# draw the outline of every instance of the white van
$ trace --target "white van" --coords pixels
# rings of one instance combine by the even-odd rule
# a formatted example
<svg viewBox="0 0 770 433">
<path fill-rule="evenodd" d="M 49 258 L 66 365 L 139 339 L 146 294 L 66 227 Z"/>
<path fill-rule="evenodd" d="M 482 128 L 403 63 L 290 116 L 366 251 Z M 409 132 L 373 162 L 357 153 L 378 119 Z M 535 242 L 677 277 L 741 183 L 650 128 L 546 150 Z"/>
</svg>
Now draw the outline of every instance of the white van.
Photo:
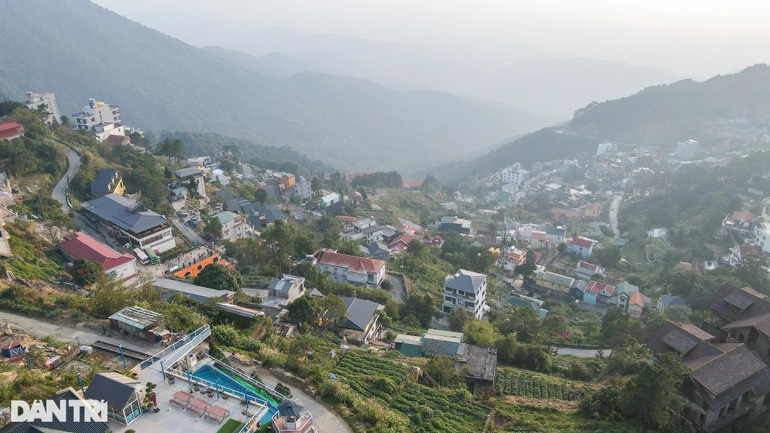
<svg viewBox="0 0 770 433">
<path fill-rule="evenodd" d="M 149 257 L 139 248 L 133 248 L 133 253 L 140 262 L 141 264 L 145 265 L 149 263 Z"/>
</svg>

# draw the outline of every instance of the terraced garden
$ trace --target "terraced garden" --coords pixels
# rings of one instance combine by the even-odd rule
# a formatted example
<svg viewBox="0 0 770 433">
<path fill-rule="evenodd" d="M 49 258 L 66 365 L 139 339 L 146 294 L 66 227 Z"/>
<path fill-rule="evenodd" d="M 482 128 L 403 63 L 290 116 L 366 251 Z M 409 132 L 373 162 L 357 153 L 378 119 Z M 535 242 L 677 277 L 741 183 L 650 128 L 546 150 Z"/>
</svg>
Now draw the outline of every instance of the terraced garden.
<svg viewBox="0 0 770 433">
<path fill-rule="evenodd" d="M 332 371 L 340 383 L 348 385 L 353 390 L 365 397 L 372 397 L 379 400 L 392 411 L 398 412 L 408 417 L 410 431 L 422 433 L 443 432 L 481 432 L 489 409 L 473 401 L 471 396 L 464 390 L 436 389 L 417 384 L 408 378 L 408 368 L 396 361 L 384 359 L 365 351 L 351 350 L 346 353 Z"/>
<path fill-rule="evenodd" d="M 498 395 L 509 395 L 548 399 L 559 399 L 564 400 L 573 399 L 584 391 L 589 386 L 583 383 L 568 381 L 551 376 L 543 375 L 530 371 L 511 368 L 499 368 L 495 385 L 495 389 Z"/>
</svg>

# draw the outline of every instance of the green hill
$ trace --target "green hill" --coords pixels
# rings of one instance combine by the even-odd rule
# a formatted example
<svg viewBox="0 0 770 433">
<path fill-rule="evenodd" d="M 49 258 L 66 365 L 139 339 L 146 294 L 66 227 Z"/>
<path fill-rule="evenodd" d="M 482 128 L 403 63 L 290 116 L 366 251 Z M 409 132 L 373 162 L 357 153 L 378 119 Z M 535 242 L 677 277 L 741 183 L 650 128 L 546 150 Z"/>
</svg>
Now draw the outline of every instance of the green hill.
<svg viewBox="0 0 770 433">
<path fill-rule="evenodd" d="M 572 133 L 625 142 L 656 146 L 673 145 L 676 141 L 693 138 L 707 143 L 714 140 L 712 124 L 718 120 L 740 117 L 759 123 L 766 123 L 770 118 L 770 66 L 760 63 L 735 74 L 714 77 L 702 82 L 683 80 L 672 84 L 650 87 L 628 97 L 591 105 L 577 111 L 566 129 Z"/>
<path fill-rule="evenodd" d="M 506 106 L 478 103 L 448 94 L 433 92 L 400 92 L 362 80 L 322 74 L 304 73 L 281 79 L 270 78 L 131 21 L 85 0 L 4 0 L 0 50 L 0 93 L 10 98 L 20 98 L 26 90 L 55 91 L 62 113 L 74 113 L 92 97 L 120 106 L 123 120 L 128 125 L 156 131 L 167 130 L 219 133 L 268 145 L 287 146 L 342 169 L 408 169 L 422 166 L 425 160 L 440 162 L 536 127 L 533 117 Z"/>
</svg>

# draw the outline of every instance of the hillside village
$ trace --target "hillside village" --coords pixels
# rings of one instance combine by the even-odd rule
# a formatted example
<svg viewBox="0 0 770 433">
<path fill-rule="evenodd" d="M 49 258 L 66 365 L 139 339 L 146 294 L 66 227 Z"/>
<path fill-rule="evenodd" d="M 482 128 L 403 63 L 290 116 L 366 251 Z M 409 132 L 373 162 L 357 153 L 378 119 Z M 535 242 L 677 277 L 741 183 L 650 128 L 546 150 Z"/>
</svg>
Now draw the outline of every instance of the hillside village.
<svg viewBox="0 0 770 433">
<path fill-rule="evenodd" d="M 590 158 L 539 162 L 526 167 L 518 162 L 455 190 L 431 177 L 404 180 L 398 172 L 288 173 L 277 160 L 270 169 L 248 161 L 237 146 L 226 146 L 204 155 L 187 155 L 185 142 L 170 138 L 151 144 L 140 128 L 123 125 L 119 106 L 90 99 L 79 113 L 61 116 L 53 93 L 26 92 L 24 103 L 2 102 L 0 122 L 0 255 L 4 272 L 0 304 L 8 324 L 22 316 L 67 327 L 79 322 L 84 336 L 59 342 L 35 329 L 5 329 L 2 341 L 5 396 L 0 396 L 0 406 L 18 398 L 107 399 L 110 422 L 58 427 L 80 431 L 260 431 L 291 432 L 331 431 L 346 422 L 350 431 L 503 431 L 535 425 L 538 412 L 569 431 L 651 431 L 669 425 L 669 411 L 684 431 L 718 432 L 745 426 L 765 411 L 764 400 L 770 389 L 765 321 L 770 310 L 768 263 L 770 222 L 765 205 L 767 172 L 747 177 L 747 166 L 768 162 L 766 128 L 740 117 L 719 125 L 720 146 L 689 140 L 654 148 L 601 141 Z M 701 202 L 676 199 L 704 191 L 697 180 L 713 174 L 726 186 L 724 200 L 704 213 Z M 651 198 L 673 204 L 665 216 L 647 213 Z M 34 431 L 29 423 L 9 423 L 4 415 L 0 432 Z M 643 405 L 628 402 L 649 400 L 649 388 L 666 396 Z M 677 392 L 688 404 L 678 405 Z"/>
</svg>

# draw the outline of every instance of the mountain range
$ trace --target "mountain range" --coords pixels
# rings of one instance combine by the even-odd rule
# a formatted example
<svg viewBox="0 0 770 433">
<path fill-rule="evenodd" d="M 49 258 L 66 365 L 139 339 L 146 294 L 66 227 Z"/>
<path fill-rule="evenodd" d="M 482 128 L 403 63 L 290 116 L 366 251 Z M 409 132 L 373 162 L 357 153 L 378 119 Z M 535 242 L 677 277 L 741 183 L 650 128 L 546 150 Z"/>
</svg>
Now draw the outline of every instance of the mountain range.
<svg viewBox="0 0 770 433">
<path fill-rule="evenodd" d="M 705 144 L 712 144 L 724 139 L 720 133 L 726 121 L 738 118 L 760 128 L 767 128 L 770 123 L 770 65 L 758 64 L 734 74 L 720 75 L 701 82 L 685 79 L 669 85 L 651 86 L 627 97 L 588 105 L 578 110 L 570 121 L 526 135 L 503 145 L 479 157 L 437 165 L 429 170 L 443 182 L 459 185 L 476 176 L 483 177 L 517 162 L 525 166 L 535 162 L 570 158 L 589 157 L 595 153 L 597 144 L 603 140 L 659 148 L 664 152 L 674 147 L 679 140 L 695 139 Z"/>
<path fill-rule="evenodd" d="M 506 58 L 503 54 L 491 54 L 458 50 L 448 51 L 411 45 L 399 42 L 370 40 L 343 35 L 307 33 L 284 28 L 270 28 L 232 37 L 223 47 L 206 47 L 212 52 L 232 56 L 225 49 L 251 54 L 257 58 L 248 60 L 250 66 L 270 76 L 281 77 L 308 71 L 361 78 L 400 90 L 428 90 L 445 91 L 468 97 L 502 102 L 544 116 L 553 123 L 569 119 L 575 110 L 593 101 L 602 101 L 630 95 L 645 87 L 677 81 L 684 77 L 659 69 L 597 59 L 582 58 L 560 59 L 546 56 Z"/>
<path fill-rule="evenodd" d="M 362 79 L 337 76 L 325 73 L 305 72 L 277 78 L 260 74 L 251 69 L 164 35 L 85 0 L 3 0 L 4 21 L 0 33 L 0 93 L 7 98 L 20 99 L 26 90 L 55 92 L 62 113 L 74 113 L 92 97 L 121 107 L 122 118 L 127 125 L 154 131 L 167 130 L 220 133 L 272 146 L 288 146 L 340 169 L 386 169 L 414 170 L 467 153 L 544 125 L 536 117 L 506 105 L 469 99 L 443 92 L 394 90 Z"/>
</svg>

